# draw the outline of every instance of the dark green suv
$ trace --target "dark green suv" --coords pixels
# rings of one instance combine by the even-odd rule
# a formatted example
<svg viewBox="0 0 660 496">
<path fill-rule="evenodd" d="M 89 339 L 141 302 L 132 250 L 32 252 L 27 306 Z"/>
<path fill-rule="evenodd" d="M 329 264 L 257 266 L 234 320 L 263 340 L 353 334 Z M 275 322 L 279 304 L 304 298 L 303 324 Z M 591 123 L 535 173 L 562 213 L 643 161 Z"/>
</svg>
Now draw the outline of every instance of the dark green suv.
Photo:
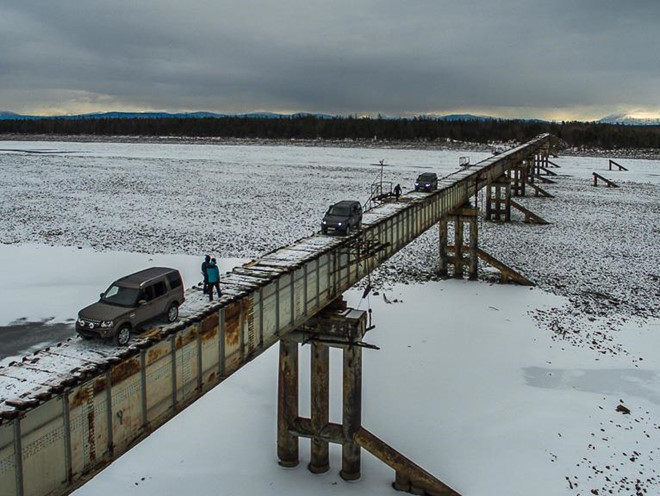
<svg viewBox="0 0 660 496">
<path fill-rule="evenodd" d="M 415 183 L 415 191 L 433 191 L 437 189 L 438 183 L 437 173 L 424 173 L 419 175 Z"/>
<path fill-rule="evenodd" d="M 131 334 L 148 321 L 165 316 L 169 323 L 178 320 L 178 307 L 185 301 L 183 283 L 180 273 L 176 269 L 160 267 L 152 267 L 118 279 L 101 295 L 99 301 L 80 310 L 76 324 L 76 332 L 85 339 L 96 337 L 113 340 L 121 346 L 128 344 Z"/>
<path fill-rule="evenodd" d="M 360 229 L 362 224 L 362 207 L 359 201 L 342 201 L 330 206 L 323 219 L 321 225 L 321 230 L 324 235 L 334 231 L 347 235 Z"/>
</svg>

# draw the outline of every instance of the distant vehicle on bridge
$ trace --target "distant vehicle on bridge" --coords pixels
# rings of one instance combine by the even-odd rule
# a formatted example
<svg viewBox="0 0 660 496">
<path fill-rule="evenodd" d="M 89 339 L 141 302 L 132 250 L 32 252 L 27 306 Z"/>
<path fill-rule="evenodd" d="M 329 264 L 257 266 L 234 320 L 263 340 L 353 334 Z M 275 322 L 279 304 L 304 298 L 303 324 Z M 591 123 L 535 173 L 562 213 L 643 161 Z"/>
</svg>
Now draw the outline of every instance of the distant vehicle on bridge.
<svg viewBox="0 0 660 496">
<path fill-rule="evenodd" d="M 131 333 L 150 320 L 165 316 L 170 323 L 178 319 L 178 307 L 185 301 L 182 277 L 177 269 L 159 267 L 152 267 L 121 278 L 111 284 L 105 292 L 100 294 L 99 301 L 80 310 L 75 328 L 78 334 L 85 339 L 96 337 L 113 340 L 122 347 L 129 342 Z"/>
<path fill-rule="evenodd" d="M 330 206 L 323 219 L 321 225 L 321 230 L 324 235 L 330 232 L 337 232 L 344 235 L 348 235 L 360 229 L 362 225 L 362 207 L 359 201 L 345 200 Z"/>
<path fill-rule="evenodd" d="M 425 191 L 427 192 L 436 190 L 438 185 L 438 181 L 437 174 L 428 172 L 419 175 L 415 183 L 415 191 Z"/>
</svg>

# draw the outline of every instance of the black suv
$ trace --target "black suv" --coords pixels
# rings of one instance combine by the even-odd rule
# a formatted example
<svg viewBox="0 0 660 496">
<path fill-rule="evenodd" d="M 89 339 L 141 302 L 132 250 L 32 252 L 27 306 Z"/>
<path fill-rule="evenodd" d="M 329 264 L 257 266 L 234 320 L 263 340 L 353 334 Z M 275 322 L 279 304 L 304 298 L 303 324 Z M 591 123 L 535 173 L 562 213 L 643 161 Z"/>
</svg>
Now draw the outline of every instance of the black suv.
<svg viewBox="0 0 660 496">
<path fill-rule="evenodd" d="M 83 338 L 99 337 L 105 339 L 112 339 L 122 347 L 127 344 L 131 334 L 148 321 L 164 316 L 169 323 L 178 320 L 178 308 L 184 301 L 183 281 L 178 270 L 164 267 L 152 267 L 118 279 L 101 295 L 99 301 L 80 310 L 76 324 L 76 331 Z"/>
<path fill-rule="evenodd" d="M 331 231 L 339 232 L 348 235 L 353 231 L 361 229 L 362 221 L 362 208 L 360 202 L 356 201 L 341 201 L 329 207 L 322 221 L 321 230 L 324 235 Z"/>
<path fill-rule="evenodd" d="M 415 191 L 432 191 L 437 189 L 438 182 L 437 173 L 424 173 L 419 175 L 415 183 Z"/>
</svg>

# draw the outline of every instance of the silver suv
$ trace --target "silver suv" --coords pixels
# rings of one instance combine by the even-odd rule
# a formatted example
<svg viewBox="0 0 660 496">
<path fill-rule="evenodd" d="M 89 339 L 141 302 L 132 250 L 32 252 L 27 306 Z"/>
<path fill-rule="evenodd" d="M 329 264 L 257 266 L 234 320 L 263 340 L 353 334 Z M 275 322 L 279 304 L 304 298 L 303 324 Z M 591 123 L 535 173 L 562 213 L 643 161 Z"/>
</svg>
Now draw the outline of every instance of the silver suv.
<svg viewBox="0 0 660 496">
<path fill-rule="evenodd" d="M 152 267 L 118 279 L 102 294 L 99 301 L 82 309 L 78 315 L 76 330 L 79 335 L 86 339 L 97 337 L 114 340 L 117 344 L 122 346 L 128 343 L 131 333 L 147 322 L 164 315 L 169 323 L 178 320 L 178 307 L 185 301 L 183 283 L 180 273 L 176 269 L 160 267 Z"/>
</svg>

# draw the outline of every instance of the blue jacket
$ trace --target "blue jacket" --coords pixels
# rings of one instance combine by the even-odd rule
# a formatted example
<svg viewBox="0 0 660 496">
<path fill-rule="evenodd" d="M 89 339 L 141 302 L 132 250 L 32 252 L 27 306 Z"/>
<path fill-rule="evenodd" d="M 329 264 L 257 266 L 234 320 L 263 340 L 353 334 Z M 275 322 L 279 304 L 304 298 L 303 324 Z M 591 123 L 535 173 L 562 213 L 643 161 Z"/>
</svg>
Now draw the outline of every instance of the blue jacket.
<svg viewBox="0 0 660 496">
<path fill-rule="evenodd" d="M 219 281 L 219 270 L 216 264 L 212 262 L 210 262 L 206 270 L 206 273 L 208 277 L 208 283 L 212 284 L 214 283 L 218 283 Z"/>
</svg>

